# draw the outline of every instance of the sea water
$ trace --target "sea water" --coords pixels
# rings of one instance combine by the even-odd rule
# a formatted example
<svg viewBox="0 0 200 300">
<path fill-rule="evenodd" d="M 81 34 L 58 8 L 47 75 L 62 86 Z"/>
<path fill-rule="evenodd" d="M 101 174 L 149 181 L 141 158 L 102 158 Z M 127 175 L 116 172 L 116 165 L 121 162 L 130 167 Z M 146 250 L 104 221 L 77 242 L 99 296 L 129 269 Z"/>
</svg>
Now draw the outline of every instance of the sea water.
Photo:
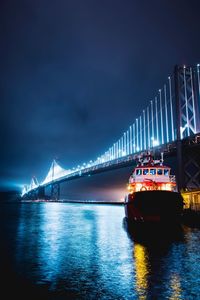
<svg viewBox="0 0 200 300">
<path fill-rule="evenodd" d="M 4 299 L 14 299 L 18 296 L 22 299 L 60 299 L 188 299 L 200 299 L 200 230 L 180 224 L 176 225 L 167 224 L 164 229 L 160 226 L 150 226 L 142 225 L 130 226 L 124 217 L 124 205 L 62 203 L 3 203 L 0 206 L 0 227 L 1 239 L 0 243 L 1 293 L 5 292 Z"/>
</svg>

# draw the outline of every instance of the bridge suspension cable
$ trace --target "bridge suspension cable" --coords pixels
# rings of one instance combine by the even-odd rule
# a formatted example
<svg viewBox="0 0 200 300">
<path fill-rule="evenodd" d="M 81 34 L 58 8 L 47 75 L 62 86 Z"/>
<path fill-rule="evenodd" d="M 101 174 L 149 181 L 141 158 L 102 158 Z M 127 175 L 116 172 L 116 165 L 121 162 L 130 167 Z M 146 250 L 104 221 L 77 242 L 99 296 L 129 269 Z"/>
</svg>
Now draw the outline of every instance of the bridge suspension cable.
<svg viewBox="0 0 200 300">
<path fill-rule="evenodd" d="M 98 168 L 101 164 L 125 158 L 130 155 L 135 154 L 140 151 L 148 150 L 154 147 L 172 142 L 179 138 L 183 139 L 200 131 L 200 63 L 196 67 L 176 66 L 174 75 L 168 77 L 168 81 L 164 85 L 162 89 L 159 89 L 156 95 L 143 110 L 141 114 L 135 118 L 134 122 L 128 128 L 117 141 L 95 160 L 72 169 L 69 170 L 62 168 L 54 159 L 45 179 L 40 183 L 33 177 L 29 186 L 24 186 L 22 194 L 25 194 L 32 190 L 33 190 L 42 185 L 47 185 L 58 179 L 73 176 L 74 174 L 84 172 L 85 169 L 92 167 Z"/>
</svg>

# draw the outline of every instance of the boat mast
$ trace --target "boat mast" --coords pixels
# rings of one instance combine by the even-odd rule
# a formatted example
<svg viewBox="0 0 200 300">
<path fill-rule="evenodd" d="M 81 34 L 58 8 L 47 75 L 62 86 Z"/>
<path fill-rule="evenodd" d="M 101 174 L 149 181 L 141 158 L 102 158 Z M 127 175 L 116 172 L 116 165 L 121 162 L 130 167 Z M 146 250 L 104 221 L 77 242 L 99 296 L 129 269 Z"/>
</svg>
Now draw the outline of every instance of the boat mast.
<svg viewBox="0 0 200 300">
<path fill-rule="evenodd" d="M 162 167 L 164 159 L 163 158 L 163 152 L 161 152 L 161 157 L 160 164 Z"/>
</svg>

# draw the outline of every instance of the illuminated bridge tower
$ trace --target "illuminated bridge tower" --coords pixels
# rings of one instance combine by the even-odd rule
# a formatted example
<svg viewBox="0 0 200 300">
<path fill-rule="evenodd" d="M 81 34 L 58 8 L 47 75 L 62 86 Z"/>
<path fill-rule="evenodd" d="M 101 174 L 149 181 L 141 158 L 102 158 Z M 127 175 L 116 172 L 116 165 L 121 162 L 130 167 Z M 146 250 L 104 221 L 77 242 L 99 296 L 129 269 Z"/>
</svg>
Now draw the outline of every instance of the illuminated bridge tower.
<svg viewBox="0 0 200 300">
<path fill-rule="evenodd" d="M 45 197 L 45 187 L 48 185 L 50 185 L 50 199 L 55 201 L 59 200 L 60 196 L 60 183 L 58 179 L 60 179 L 66 172 L 64 169 L 59 166 L 59 165 L 54 158 L 48 173 L 44 181 L 43 180 L 43 184 L 40 188 L 39 194 L 39 198 L 41 199 Z"/>
<path fill-rule="evenodd" d="M 200 137 L 200 80 L 199 73 L 200 67 L 198 64 L 197 67 L 176 66 L 174 72 L 175 93 L 177 118 L 176 119 L 176 123 L 177 153 L 178 167 L 177 178 L 179 190 L 189 190 L 200 189 L 200 145 L 199 141 Z"/>
</svg>

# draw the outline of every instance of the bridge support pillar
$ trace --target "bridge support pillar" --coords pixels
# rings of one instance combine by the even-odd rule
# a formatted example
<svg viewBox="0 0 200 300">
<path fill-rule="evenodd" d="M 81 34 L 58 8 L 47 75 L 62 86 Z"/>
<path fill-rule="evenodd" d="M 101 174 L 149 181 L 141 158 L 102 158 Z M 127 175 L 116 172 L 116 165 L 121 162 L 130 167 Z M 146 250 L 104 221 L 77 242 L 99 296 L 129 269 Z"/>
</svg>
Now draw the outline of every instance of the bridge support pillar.
<svg viewBox="0 0 200 300">
<path fill-rule="evenodd" d="M 196 190 L 200 190 L 200 154 L 199 156 L 200 150 L 200 144 L 196 145 L 195 144 L 193 145 L 183 145 L 182 152 L 183 150 L 182 161 L 182 182 L 181 189 L 191 191 Z"/>
<path fill-rule="evenodd" d="M 56 200 L 57 202 L 60 198 L 60 184 L 58 183 L 53 183 L 51 186 L 51 200 Z"/>
<path fill-rule="evenodd" d="M 38 199 L 45 199 L 45 187 L 44 186 L 40 186 L 38 189 Z"/>
<path fill-rule="evenodd" d="M 33 190 L 29 192 L 25 197 L 25 199 L 30 200 L 37 200 L 38 199 L 38 195 L 36 190 Z"/>
<path fill-rule="evenodd" d="M 174 75 L 175 92 L 176 108 L 176 129 L 177 151 L 177 176 L 178 190 L 188 189 L 191 190 L 195 189 L 200 189 L 200 155 L 198 154 L 199 148 L 199 143 L 198 138 L 200 137 L 196 134 L 200 131 L 199 123 L 200 117 L 199 105 L 196 92 L 198 88 L 197 83 L 197 75 L 192 67 L 179 66 L 175 66 Z"/>
<path fill-rule="evenodd" d="M 182 118 L 181 115 L 181 101 L 180 89 L 181 91 L 180 84 L 180 71 L 178 67 L 179 66 L 175 66 L 174 73 L 175 94 L 176 106 L 176 112 L 177 116 L 176 121 L 176 126 L 177 130 L 176 135 L 177 140 L 176 144 L 177 148 L 177 173 L 176 178 L 177 176 L 177 181 L 178 191 L 180 191 L 183 187 L 183 171 L 182 154 L 182 150 L 181 131 Z"/>
</svg>

